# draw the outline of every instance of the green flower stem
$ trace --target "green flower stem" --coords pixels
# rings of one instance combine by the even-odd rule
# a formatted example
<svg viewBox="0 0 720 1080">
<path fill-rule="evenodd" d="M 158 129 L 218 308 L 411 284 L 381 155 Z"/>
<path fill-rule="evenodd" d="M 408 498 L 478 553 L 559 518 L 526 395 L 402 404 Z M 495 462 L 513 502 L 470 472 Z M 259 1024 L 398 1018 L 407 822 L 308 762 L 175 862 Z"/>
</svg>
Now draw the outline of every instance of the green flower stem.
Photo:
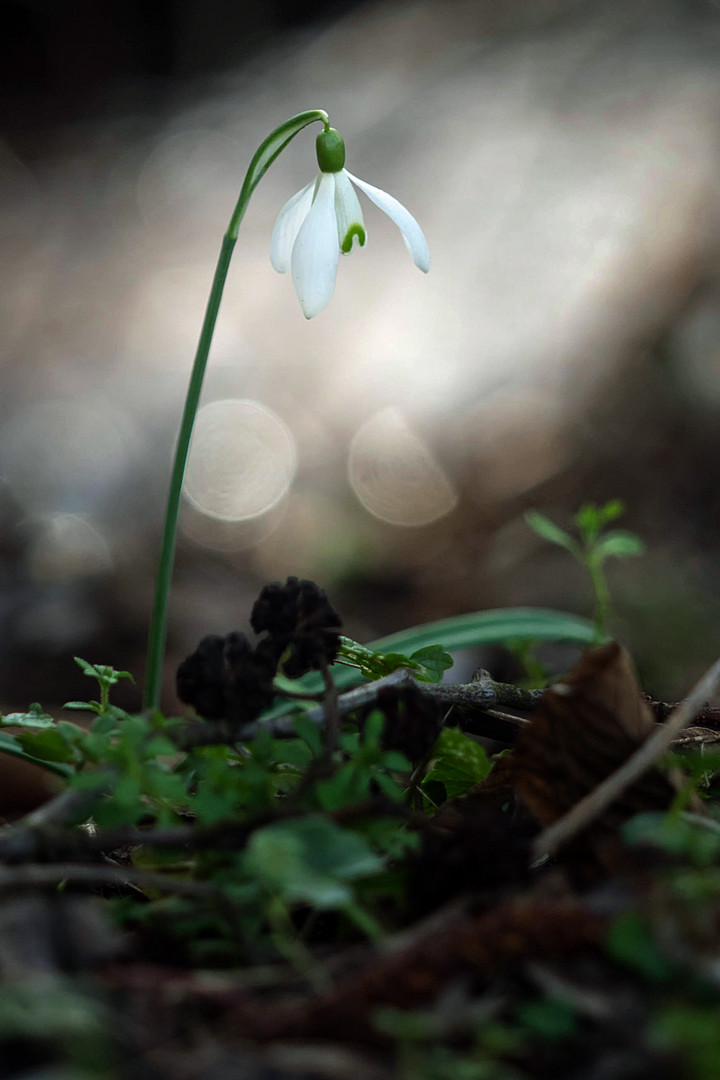
<svg viewBox="0 0 720 1080">
<path fill-rule="evenodd" d="M 154 709 L 159 705 L 162 681 L 162 672 L 166 637 L 168 600 L 174 562 L 178 521 L 182 489 L 191 438 L 202 389 L 207 361 L 221 299 L 236 238 L 228 233 L 224 236 L 190 378 L 175 452 L 168 495 L 160 557 L 156 580 L 154 603 L 148 640 L 144 700 L 144 707 Z"/>
<path fill-rule="evenodd" d="M 143 704 L 148 710 L 159 707 L 167 627 L 167 613 L 169 593 L 173 569 L 181 495 L 191 439 L 216 322 L 231 258 L 240 226 L 253 191 L 269 167 L 293 138 L 309 124 L 319 120 L 328 131 L 329 121 L 325 110 L 312 110 L 293 117 L 277 128 L 263 141 L 253 158 L 246 174 L 238 200 L 223 240 L 202 326 L 189 382 L 172 468 L 148 643 Z"/>
</svg>

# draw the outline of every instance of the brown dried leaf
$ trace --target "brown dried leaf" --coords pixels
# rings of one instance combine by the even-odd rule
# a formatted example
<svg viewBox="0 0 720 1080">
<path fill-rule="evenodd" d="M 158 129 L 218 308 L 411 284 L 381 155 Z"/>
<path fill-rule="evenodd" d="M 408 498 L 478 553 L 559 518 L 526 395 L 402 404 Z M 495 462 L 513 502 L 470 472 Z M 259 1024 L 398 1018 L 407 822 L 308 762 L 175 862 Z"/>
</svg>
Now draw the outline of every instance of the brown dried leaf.
<svg viewBox="0 0 720 1080">
<path fill-rule="evenodd" d="M 640 694 L 630 657 L 616 642 L 586 652 L 567 676 L 546 690 L 530 724 L 521 731 L 512 755 L 514 781 L 517 792 L 545 828 L 556 821 L 621 765 L 655 729 L 654 716 Z M 634 813 L 667 808 L 678 788 L 668 775 L 655 768 L 648 771 L 609 808 L 595 825 L 612 830 Z"/>
</svg>

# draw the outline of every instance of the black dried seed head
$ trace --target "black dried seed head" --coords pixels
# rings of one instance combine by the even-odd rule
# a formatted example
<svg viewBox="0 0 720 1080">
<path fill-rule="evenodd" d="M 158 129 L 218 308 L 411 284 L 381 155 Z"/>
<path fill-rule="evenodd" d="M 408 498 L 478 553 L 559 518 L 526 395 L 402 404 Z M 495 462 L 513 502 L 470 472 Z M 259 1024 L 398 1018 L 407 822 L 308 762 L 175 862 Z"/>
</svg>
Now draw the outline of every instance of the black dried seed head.
<svg viewBox="0 0 720 1080">
<path fill-rule="evenodd" d="M 177 693 L 181 701 L 194 707 L 201 716 L 212 719 L 219 719 L 225 716 L 224 682 L 223 677 L 224 663 L 223 656 L 225 639 L 217 635 L 211 635 L 202 639 L 196 651 L 178 666 L 176 679 Z"/>
<path fill-rule="evenodd" d="M 270 638 L 259 640 L 254 651 L 254 661 L 259 671 L 267 673 L 267 677 L 272 680 L 276 673 L 281 653 L 278 653 L 277 647 Z"/>
<path fill-rule="evenodd" d="M 267 646 L 279 659 L 290 648 L 289 654 L 283 664 L 283 670 L 289 677 L 297 678 L 312 669 L 319 669 L 324 662 L 331 663 L 337 655 L 340 644 L 339 634 L 333 631 L 342 626 L 341 619 L 329 603 L 325 591 L 311 581 L 289 577 L 284 586 L 276 582 L 263 588 L 253 608 L 250 622 L 256 633 L 268 632 Z"/>
<path fill-rule="evenodd" d="M 387 750 L 399 750 L 414 762 L 420 761 L 432 747 L 437 739 L 442 725 L 443 710 L 430 700 L 414 685 L 403 687 L 386 686 L 378 691 L 375 706 L 385 715 L 385 724 L 382 737 L 383 747 Z"/>
<path fill-rule="evenodd" d="M 223 638 L 214 635 L 203 639 L 196 651 L 179 666 L 177 674 L 177 691 L 181 700 L 193 706 L 200 715 L 209 719 L 224 719 L 237 723 L 250 722 L 271 704 L 274 696 L 272 684 L 277 665 L 276 659 L 264 648 L 253 649 L 244 634 L 233 632 Z"/>
</svg>

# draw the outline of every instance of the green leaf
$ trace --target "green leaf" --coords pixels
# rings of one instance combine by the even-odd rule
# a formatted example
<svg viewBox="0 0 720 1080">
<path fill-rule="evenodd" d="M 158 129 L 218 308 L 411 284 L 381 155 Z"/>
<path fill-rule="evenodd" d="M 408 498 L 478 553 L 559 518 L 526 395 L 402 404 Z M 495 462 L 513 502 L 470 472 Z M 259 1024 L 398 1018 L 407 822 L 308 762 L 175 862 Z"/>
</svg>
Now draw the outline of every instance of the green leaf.
<svg viewBox="0 0 720 1080">
<path fill-rule="evenodd" d="M 362 732 L 362 744 L 366 747 L 378 748 L 381 742 L 383 733 L 385 726 L 385 716 L 380 710 L 374 709 L 368 716 L 365 721 Z M 343 739 L 343 745 L 347 747 L 348 741 Z"/>
<path fill-rule="evenodd" d="M 587 546 L 592 547 L 601 531 L 606 525 L 620 517 L 625 511 L 625 506 L 622 500 L 614 499 L 601 506 L 593 504 L 584 504 L 575 516 L 575 523 Z"/>
<path fill-rule="evenodd" d="M 205 783 L 201 783 L 198 787 L 197 794 L 192 798 L 191 809 L 197 820 L 205 824 L 211 824 L 224 819 L 232 818 L 234 813 L 237 809 L 237 799 L 235 789 L 228 789 L 224 791 L 216 791 Z"/>
<path fill-rule="evenodd" d="M 25 756 L 19 743 L 14 736 L 4 732 L 0 732 L 0 751 L 11 753 L 17 756 Z"/>
<path fill-rule="evenodd" d="M 313 757 L 313 753 L 305 740 L 299 738 L 295 739 L 274 740 L 273 745 L 273 756 L 276 763 L 288 766 L 297 771 L 303 771 L 310 763 Z M 314 730 L 319 733 L 317 726 L 313 725 Z"/>
<path fill-rule="evenodd" d="M 593 624 L 580 616 L 546 609 L 526 608 L 488 610 L 461 615 L 411 628 L 374 641 L 367 647 L 380 651 L 390 649 L 417 650 L 430 645 L 439 644 L 449 651 L 471 648 L 492 643 L 501 643 L 510 638 L 557 641 L 588 645 L 595 641 Z"/>
<path fill-rule="evenodd" d="M 649 1045 L 665 1054 L 670 1050 L 681 1064 L 682 1075 L 702 1080 L 720 1076 L 720 1043 L 717 1038 L 720 1015 L 716 1002 L 704 1003 L 696 994 L 687 1004 L 674 1002 L 655 1010 L 646 1029 L 645 1037 Z"/>
<path fill-rule="evenodd" d="M 91 730 L 94 735 L 103 735 L 108 734 L 116 729 L 116 720 L 110 713 L 104 713 L 96 718 L 91 725 Z"/>
<path fill-rule="evenodd" d="M 49 728 L 34 732 L 27 732 L 18 736 L 18 740 L 25 751 L 37 760 L 68 763 L 78 759 L 77 751 L 73 747 L 57 728 Z"/>
<path fill-rule="evenodd" d="M 382 766 L 389 771 L 395 772 L 408 773 L 412 771 L 412 764 L 404 754 L 399 751 L 390 750 L 383 753 L 381 761 Z"/>
<path fill-rule="evenodd" d="M 167 756 L 172 756 L 177 754 L 177 747 L 165 736 L 156 735 L 149 739 L 143 748 L 143 756 L 147 758 L 151 758 Z"/>
<path fill-rule="evenodd" d="M 119 778 L 113 786 L 112 793 L 112 797 L 117 804 L 124 808 L 130 807 L 134 809 L 139 806 L 142 792 L 139 778 L 134 776 L 124 776 Z"/>
<path fill-rule="evenodd" d="M 387 653 L 376 652 L 350 639 L 341 636 L 341 646 L 338 656 L 349 663 L 358 667 L 361 675 L 367 680 L 372 681 L 382 678 L 401 668 L 405 667 L 417 672 L 423 671 L 421 665 L 402 653 L 397 652 Z"/>
<path fill-rule="evenodd" d="M 716 832 L 699 826 L 680 815 L 673 813 L 646 812 L 635 815 L 624 825 L 622 831 L 623 839 L 630 844 L 651 845 L 657 846 L 674 858 L 681 858 L 700 868 L 708 868 L 716 863 L 720 854 L 720 835 Z"/>
<path fill-rule="evenodd" d="M 334 773 L 330 778 L 316 782 L 314 786 L 315 795 L 323 810 L 332 811 L 361 801 L 369 795 L 371 780 L 375 778 L 368 768 L 359 768 L 352 762 L 348 762 Z"/>
<path fill-rule="evenodd" d="M 398 802 L 402 801 L 404 797 L 403 789 L 400 786 L 392 777 L 380 771 L 373 772 L 373 781 L 380 789 L 385 796 L 393 801 Z"/>
<path fill-rule="evenodd" d="M 294 726 L 297 734 L 309 748 L 313 755 L 318 756 L 322 753 L 322 735 L 318 726 L 306 716 L 304 712 L 299 712 L 294 720 Z"/>
<path fill-rule="evenodd" d="M 377 679 L 389 674 L 403 667 L 416 671 L 420 671 L 420 665 L 413 662 L 409 656 L 399 652 L 389 653 L 370 653 L 372 660 L 362 667 L 362 674 L 369 679 Z"/>
<path fill-rule="evenodd" d="M 444 785 L 448 799 L 466 794 L 472 787 L 487 776 L 491 768 L 491 763 L 484 749 L 474 740 L 456 728 L 446 728 L 440 733 L 433 752 L 436 760 L 432 768 L 425 777 L 425 781 L 440 782 Z"/>
<path fill-rule="evenodd" d="M 328 819 L 316 814 L 267 826 L 255 832 L 248 843 L 244 856 L 245 869 L 288 901 L 308 902 L 320 908 L 340 907 L 351 901 L 352 895 L 347 883 L 380 871 L 384 864 L 362 836 L 338 826 Z"/>
<path fill-rule="evenodd" d="M 668 983 L 677 977 L 677 968 L 660 950 L 657 942 L 646 919 L 636 912 L 628 911 L 617 917 L 612 923 L 607 933 L 606 944 L 607 950 L 612 958 L 634 970 L 651 982 Z"/>
<path fill-rule="evenodd" d="M 601 528 L 622 516 L 625 512 L 625 502 L 617 497 L 600 506 L 596 506 L 582 507 L 577 517 L 582 518 L 583 513 L 591 510 L 594 512 L 597 525 Z"/>
<path fill-rule="evenodd" d="M 23 748 L 17 738 L 5 732 L 0 732 L 0 752 L 6 753 L 42 767 L 56 775 L 66 779 L 74 774 L 72 766 L 59 762 L 44 759 L 34 756 Z"/>
<path fill-rule="evenodd" d="M 96 770 L 98 771 L 76 773 L 72 778 L 72 788 L 76 790 L 87 791 L 97 790 L 99 793 L 115 780 L 116 773 L 110 769 Z"/>
<path fill-rule="evenodd" d="M 401 652 L 383 652 L 375 651 L 345 637 L 341 637 L 340 657 L 350 663 L 358 666 L 361 675 L 371 682 L 386 676 L 401 668 L 410 669 L 419 681 L 432 682 L 439 682 L 445 670 L 452 666 L 453 660 L 442 645 L 436 644 L 426 646 L 416 651 L 410 657 Z"/>
<path fill-rule="evenodd" d="M 547 517 L 536 510 L 529 510 L 524 515 L 526 524 L 538 535 L 545 540 L 567 550 L 577 558 L 579 552 L 578 544 L 576 540 Z"/>
<path fill-rule="evenodd" d="M 629 531 L 613 530 L 600 537 L 596 542 L 592 550 L 592 558 L 600 563 L 609 557 L 622 558 L 640 556 L 646 553 L 646 545 L 637 535 Z"/>
<path fill-rule="evenodd" d="M 454 662 L 452 657 L 439 643 L 418 649 L 412 653 L 410 659 L 414 663 L 420 665 L 425 673 L 416 677 L 421 681 L 440 682 L 445 671 L 452 667 Z"/>
<path fill-rule="evenodd" d="M 134 684 L 134 679 L 131 673 L 126 671 L 118 671 L 109 665 L 94 665 L 78 657 L 74 657 L 75 662 L 79 666 L 83 673 L 89 677 L 94 678 L 100 683 L 104 683 L 109 686 L 115 684 L 122 678 L 130 679 Z"/>
<path fill-rule="evenodd" d="M 126 803 L 110 798 L 100 800 L 93 810 L 93 816 L 97 825 L 102 828 L 111 828 L 123 825 L 135 825 L 146 814 L 146 808 L 139 802 L 130 801 Z"/>
<path fill-rule="evenodd" d="M 515 1011 L 517 1019 L 541 1037 L 551 1041 L 567 1039 L 577 1030 L 577 1019 L 575 1011 L 569 1003 L 550 997 L 522 1002 Z"/>
<path fill-rule="evenodd" d="M 0 718 L 0 726 L 15 726 L 39 728 L 43 728 L 52 727 L 55 722 L 52 717 L 44 713 L 41 705 L 37 703 L 32 703 L 26 713 L 12 713 Z"/>
</svg>

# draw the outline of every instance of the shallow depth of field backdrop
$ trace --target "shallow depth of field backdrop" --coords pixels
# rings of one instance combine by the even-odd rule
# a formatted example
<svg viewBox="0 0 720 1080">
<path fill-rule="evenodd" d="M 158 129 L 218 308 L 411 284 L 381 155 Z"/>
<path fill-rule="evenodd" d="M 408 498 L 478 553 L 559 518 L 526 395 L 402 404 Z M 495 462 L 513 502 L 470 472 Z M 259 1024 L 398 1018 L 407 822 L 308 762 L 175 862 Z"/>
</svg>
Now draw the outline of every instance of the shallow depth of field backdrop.
<svg viewBox="0 0 720 1080">
<path fill-rule="evenodd" d="M 259 186 L 242 228 L 218 325 L 190 470 L 172 602 L 166 701 L 173 708 L 173 668 L 205 633 L 240 629 L 261 583 L 293 573 L 314 578 L 329 591 L 352 636 L 362 640 L 425 620 L 486 607 L 532 604 L 590 613 L 592 598 L 579 570 L 525 527 L 522 511 L 535 506 L 565 525 L 580 503 L 621 496 L 629 507 L 624 523 L 649 541 L 649 556 L 611 568 L 617 631 L 634 651 L 647 689 L 671 697 L 681 694 L 720 649 L 720 4 L 674 0 L 509 0 L 438 0 L 344 4 L 140 2 L 69 0 L 52 5 L 3 1 L 0 167 L 0 710 L 27 706 L 29 693 L 51 710 L 78 692 L 73 654 L 133 670 L 140 679 L 171 450 L 219 244 L 250 157 L 267 132 L 295 111 L 322 106 L 347 140 L 349 170 L 397 195 L 420 220 L 431 246 L 431 273 L 418 275 L 391 223 L 365 202 L 368 245 L 341 262 L 335 299 L 317 319 L 304 321 L 289 279 L 273 272 L 267 251 L 275 214 L 314 171 L 314 133 L 300 135 Z"/>
</svg>

